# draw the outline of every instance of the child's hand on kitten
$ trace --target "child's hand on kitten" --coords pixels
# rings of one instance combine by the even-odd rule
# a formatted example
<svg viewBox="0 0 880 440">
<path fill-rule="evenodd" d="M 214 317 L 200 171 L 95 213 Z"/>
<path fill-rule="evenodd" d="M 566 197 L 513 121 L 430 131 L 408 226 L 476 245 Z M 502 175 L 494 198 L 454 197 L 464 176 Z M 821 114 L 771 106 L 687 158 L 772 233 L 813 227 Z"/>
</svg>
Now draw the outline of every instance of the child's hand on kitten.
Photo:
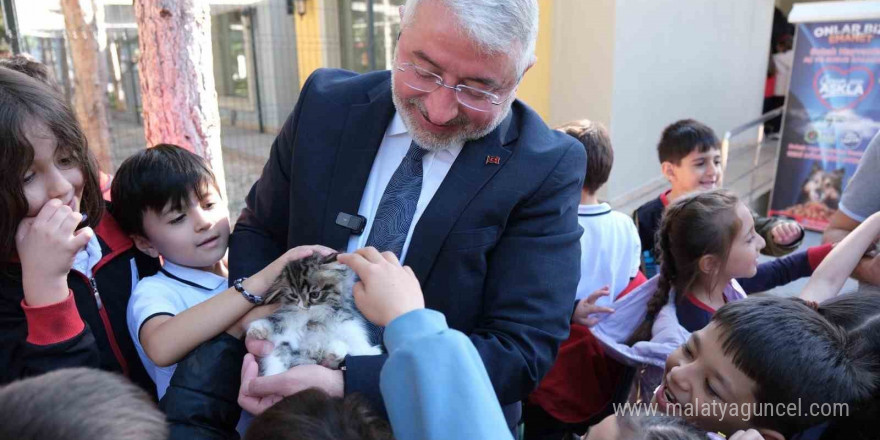
<svg viewBox="0 0 880 440">
<path fill-rule="evenodd" d="M 390 252 L 379 253 L 374 247 L 368 247 L 349 254 L 340 254 L 336 260 L 347 265 L 353 269 L 361 280 L 354 285 L 353 294 L 356 305 L 366 318 L 377 325 L 384 326 L 399 316 L 413 310 L 424 308 L 424 300 L 418 280 L 410 268 L 405 266 L 401 266 L 396 256 Z"/>
<path fill-rule="evenodd" d="M 288 262 L 304 258 L 316 253 L 326 256 L 337 252 L 327 247 L 319 245 L 308 245 L 295 247 L 289 250 L 266 267 L 243 282 L 243 287 L 249 292 L 253 294 L 262 296 L 267 293 Z"/>
</svg>

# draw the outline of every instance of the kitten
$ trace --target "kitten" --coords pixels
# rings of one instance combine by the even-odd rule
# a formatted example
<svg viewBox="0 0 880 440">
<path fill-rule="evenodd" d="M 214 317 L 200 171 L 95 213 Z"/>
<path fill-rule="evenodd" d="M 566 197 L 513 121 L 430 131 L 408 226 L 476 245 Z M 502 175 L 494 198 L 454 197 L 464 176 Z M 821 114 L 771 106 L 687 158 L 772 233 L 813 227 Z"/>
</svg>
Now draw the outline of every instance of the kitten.
<svg viewBox="0 0 880 440">
<path fill-rule="evenodd" d="M 273 352 L 259 360 L 261 376 L 275 375 L 300 364 L 318 364 L 336 369 L 346 355 L 372 355 L 381 354 L 381 348 L 371 346 L 364 321 L 354 304 L 352 293 L 355 275 L 350 268 L 336 261 L 336 254 L 326 257 L 315 255 L 289 262 L 271 289 L 265 303 L 281 302 L 282 306 L 270 316 L 250 323 L 247 336 L 272 341 L 275 346 Z"/>
</svg>

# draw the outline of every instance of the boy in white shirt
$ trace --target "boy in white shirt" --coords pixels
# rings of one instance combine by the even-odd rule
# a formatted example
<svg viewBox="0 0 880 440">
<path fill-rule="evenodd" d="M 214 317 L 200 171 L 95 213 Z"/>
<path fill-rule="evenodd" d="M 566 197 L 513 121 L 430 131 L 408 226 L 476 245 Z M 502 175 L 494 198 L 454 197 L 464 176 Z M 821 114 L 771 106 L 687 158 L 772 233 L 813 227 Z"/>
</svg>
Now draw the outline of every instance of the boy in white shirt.
<svg viewBox="0 0 880 440">
<path fill-rule="evenodd" d="M 584 230 L 581 240 L 581 277 L 577 289 L 576 302 L 572 322 L 590 326 L 594 321 L 589 315 L 598 312 L 609 312 L 605 308 L 612 303 L 638 273 L 640 262 L 640 240 L 633 221 L 625 214 L 612 210 L 609 204 L 598 201 L 597 192 L 607 182 L 613 163 L 613 151 L 608 133 L 602 125 L 588 120 L 580 120 L 563 125 L 557 129 L 577 139 L 583 144 L 587 154 L 587 166 L 578 213 L 579 223 Z"/>
<path fill-rule="evenodd" d="M 156 384 L 159 399 L 165 393 L 177 362 L 198 346 L 225 331 L 240 339 L 246 323 L 271 312 L 269 306 L 253 310 L 259 304 L 288 261 L 309 255 L 313 252 L 328 254 L 333 250 L 317 246 L 294 248 L 250 278 L 234 281 L 234 287 L 227 288 L 228 273 L 226 255 L 230 229 L 226 202 L 221 199 L 214 175 L 202 158 L 177 146 L 162 144 L 131 156 L 119 168 L 112 185 L 112 212 L 123 230 L 130 235 L 136 247 L 147 255 L 163 258 L 163 266 L 156 275 L 142 279 L 132 293 L 127 311 L 127 321 L 130 333 L 146 370 Z"/>
<path fill-rule="evenodd" d="M 578 221 L 584 231 L 580 239 L 581 249 L 581 276 L 577 289 L 571 322 L 589 327 L 597 323 L 601 314 L 614 312 L 609 306 L 639 273 L 641 244 L 635 225 L 627 215 L 612 210 L 608 204 L 599 202 L 597 192 L 608 179 L 613 161 L 613 152 L 609 135 L 602 125 L 588 120 L 579 120 L 556 128 L 581 142 L 587 152 L 587 165 L 578 213 Z M 585 385 L 575 373 L 587 357 L 594 362 L 604 362 L 598 352 L 589 351 L 598 344 L 584 341 L 579 330 L 573 327 L 570 339 L 562 343 L 556 363 L 523 407 L 526 438 L 562 438 L 571 433 L 584 434 L 592 408 L 605 406 L 607 401 L 599 390 L 590 395 L 573 395 L 572 390 L 582 389 Z M 602 380 L 611 378 L 617 370 L 596 367 L 595 371 L 603 371 Z"/>
</svg>

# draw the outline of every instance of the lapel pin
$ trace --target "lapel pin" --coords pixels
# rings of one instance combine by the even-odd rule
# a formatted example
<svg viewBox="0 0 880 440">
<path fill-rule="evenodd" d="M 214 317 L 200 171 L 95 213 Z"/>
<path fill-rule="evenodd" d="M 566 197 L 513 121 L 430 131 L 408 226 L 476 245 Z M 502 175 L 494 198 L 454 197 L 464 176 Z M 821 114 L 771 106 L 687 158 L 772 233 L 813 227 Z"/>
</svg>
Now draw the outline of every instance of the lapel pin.
<svg viewBox="0 0 880 440">
<path fill-rule="evenodd" d="M 500 156 L 495 156 L 489 155 L 491 156 L 487 156 L 485 164 L 489 164 L 498 165 L 500 164 Z"/>
</svg>

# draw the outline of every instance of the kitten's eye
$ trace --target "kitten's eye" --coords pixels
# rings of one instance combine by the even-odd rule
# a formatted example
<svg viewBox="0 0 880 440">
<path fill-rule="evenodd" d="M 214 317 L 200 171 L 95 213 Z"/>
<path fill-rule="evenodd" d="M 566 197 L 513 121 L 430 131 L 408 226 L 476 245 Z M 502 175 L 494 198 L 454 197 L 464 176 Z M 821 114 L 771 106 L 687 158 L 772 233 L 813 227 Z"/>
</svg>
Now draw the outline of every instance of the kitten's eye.
<svg viewBox="0 0 880 440">
<path fill-rule="evenodd" d="M 310 298 L 313 299 L 317 299 L 320 295 L 321 292 L 319 291 L 314 291 L 310 293 Z"/>
</svg>

